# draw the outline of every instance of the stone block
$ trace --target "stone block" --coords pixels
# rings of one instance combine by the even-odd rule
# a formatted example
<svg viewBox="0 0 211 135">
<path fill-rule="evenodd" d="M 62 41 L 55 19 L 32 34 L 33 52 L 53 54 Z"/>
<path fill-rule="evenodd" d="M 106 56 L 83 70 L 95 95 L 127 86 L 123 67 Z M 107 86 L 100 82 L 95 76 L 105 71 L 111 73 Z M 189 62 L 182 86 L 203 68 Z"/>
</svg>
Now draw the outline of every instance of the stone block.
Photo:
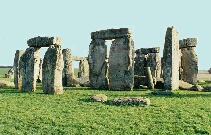
<svg viewBox="0 0 211 135">
<path fill-rule="evenodd" d="M 179 63 L 180 59 L 179 46 L 178 33 L 174 27 L 173 26 L 168 28 L 167 29 L 165 39 L 164 49 L 163 54 L 163 71 L 164 85 L 164 89 L 169 90 L 175 90 L 179 88 Z"/>
<path fill-rule="evenodd" d="M 25 53 L 21 56 L 20 61 L 20 69 L 22 77 L 22 89 L 20 89 L 24 92 L 34 92 L 36 89 L 36 85 L 37 77 L 39 74 L 39 63 L 40 57 L 39 59 L 40 48 L 39 48 L 30 47 L 26 49 Z"/>
<path fill-rule="evenodd" d="M 79 61 L 87 59 L 87 57 L 74 56 L 72 56 L 72 61 Z"/>
<path fill-rule="evenodd" d="M 27 43 L 29 47 L 49 47 L 51 45 L 57 45 L 61 46 L 62 42 L 62 39 L 59 37 L 43 37 L 37 36 L 39 37 L 35 37 L 28 40 Z"/>
<path fill-rule="evenodd" d="M 105 40 L 101 39 L 93 39 L 90 44 L 89 49 L 88 64 L 89 62 L 89 77 L 91 86 L 96 89 L 108 89 L 108 79 L 106 75 L 107 73 L 108 68 L 108 64 L 106 60 L 107 58 L 107 47 L 105 43 Z"/>
<path fill-rule="evenodd" d="M 179 48 L 181 49 L 182 48 L 195 47 L 196 47 L 197 43 L 197 38 L 189 38 L 181 40 L 179 42 Z"/>
<path fill-rule="evenodd" d="M 44 56 L 44 58 L 42 66 L 43 71 L 42 78 L 42 84 L 43 92 L 47 94 L 63 94 L 62 77 L 62 73 L 64 66 L 62 51 L 61 46 L 55 46 L 53 45 L 49 47 Z"/>
<path fill-rule="evenodd" d="M 122 28 L 118 29 L 110 29 L 104 30 L 93 32 L 91 34 L 91 39 L 100 39 L 109 40 L 118 38 L 131 37 L 132 32 L 131 31 L 130 29 L 126 28 Z"/>
<path fill-rule="evenodd" d="M 153 53 L 159 53 L 160 49 L 160 47 L 155 47 L 153 48 L 142 48 L 141 47 L 140 52 L 144 54 Z"/>
<path fill-rule="evenodd" d="M 63 49 L 62 51 L 64 64 L 63 75 L 62 73 L 63 86 L 71 86 L 73 85 L 73 81 L 75 77 L 74 75 L 74 71 L 72 61 L 72 54 L 71 50 L 67 48 L 68 49 Z"/>
<path fill-rule="evenodd" d="M 108 72 L 110 88 L 112 90 L 133 90 L 134 80 L 134 43 L 132 39 L 133 38 L 118 38 L 113 41 L 110 48 L 109 63 L 109 72 Z"/>
<path fill-rule="evenodd" d="M 22 86 L 22 76 L 20 70 L 20 58 L 24 53 L 26 51 L 22 50 L 16 50 L 14 61 L 13 65 L 14 73 L 14 80 L 15 88 L 21 90 Z"/>
</svg>

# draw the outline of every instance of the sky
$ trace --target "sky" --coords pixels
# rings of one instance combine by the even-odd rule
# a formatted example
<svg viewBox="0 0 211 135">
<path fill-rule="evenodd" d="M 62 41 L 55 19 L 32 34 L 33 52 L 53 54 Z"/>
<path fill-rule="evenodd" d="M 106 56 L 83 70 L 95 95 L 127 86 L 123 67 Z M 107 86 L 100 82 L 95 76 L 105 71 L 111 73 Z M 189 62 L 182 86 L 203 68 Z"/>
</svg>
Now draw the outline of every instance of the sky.
<svg viewBox="0 0 211 135">
<path fill-rule="evenodd" d="M 114 28 L 130 28 L 132 31 L 132 37 L 134 41 L 135 49 L 160 46 L 160 55 L 162 58 L 162 52 L 164 45 L 166 31 L 168 27 L 174 26 L 179 34 L 179 39 L 190 38 L 198 38 L 198 43 L 195 49 L 198 56 L 199 68 L 201 70 L 208 70 L 211 66 L 211 45 L 210 35 L 211 29 L 211 7 L 210 9 L 211 1 L 209 0 L 139 0 L 82 0 L 0 0 L 0 65 L 13 65 L 13 62 L 16 50 L 24 50 L 28 47 L 27 42 L 28 39 L 39 36 L 57 36 L 62 38 L 62 49 L 71 48 L 73 56 L 88 56 L 89 46 L 91 39 L 90 33 L 96 31 Z M 43 56 L 47 48 L 43 48 L 41 51 L 41 56 Z"/>
</svg>

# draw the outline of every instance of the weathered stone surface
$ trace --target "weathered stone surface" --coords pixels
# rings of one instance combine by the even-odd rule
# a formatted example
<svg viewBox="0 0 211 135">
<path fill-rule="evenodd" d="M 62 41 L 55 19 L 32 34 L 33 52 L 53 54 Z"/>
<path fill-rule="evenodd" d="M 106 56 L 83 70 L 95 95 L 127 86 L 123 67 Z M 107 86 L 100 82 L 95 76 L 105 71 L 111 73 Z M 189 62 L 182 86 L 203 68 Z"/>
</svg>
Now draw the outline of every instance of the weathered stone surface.
<svg viewBox="0 0 211 135">
<path fill-rule="evenodd" d="M 145 68 L 147 63 L 147 59 L 146 55 L 141 52 L 141 49 L 139 49 L 135 51 L 136 54 L 134 68 L 134 75 L 142 76 L 146 76 L 146 72 Z"/>
<path fill-rule="evenodd" d="M 72 61 L 78 61 L 85 60 L 86 59 L 87 61 L 87 57 L 74 56 L 72 56 Z"/>
<path fill-rule="evenodd" d="M 188 44 L 187 42 L 188 45 L 183 44 L 185 45 L 183 45 L 180 41 L 180 46 L 183 46 L 183 48 L 181 48 L 181 68 L 180 75 L 181 80 L 182 80 L 191 84 L 197 84 L 198 67 L 198 57 L 194 49 L 195 45 L 196 47 L 197 42 L 195 41 L 193 42 L 192 40 L 190 41 L 191 38 L 187 38 L 189 39 L 184 39 L 183 38 L 183 42 L 185 40 L 185 41 L 187 40 Z M 193 40 L 196 39 L 195 37 Z"/>
<path fill-rule="evenodd" d="M 165 40 L 163 55 L 163 72 L 164 84 L 164 88 L 168 90 L 175 90 L 179 88 L 179 59 L 180 61 L 179 52 L 179 46 L 178 33 L 174 27 L 173 26 L 168 28 L 167 28 Z"/>
<path fill-rule="evenodd" d="M 90 44 L 89 49 L 89 55 L 88 59 L 90 72 L 89 71 L 89 75 L 90 83 L 93 88 L 100 89 L 108 89 L 108 79 L 106 75 L 108 66 L 106 59 L 107 59 L 107 47 L 105 43 L 105 40 L 101 39 L 93 39 Z"/>
<path fill-rule="evenodd" d="M 183 81 L 184 80 L 179 80 L 179 89 L 184 90 L 191 90 L 192 89 L 194 85 L 188 83 Z"/>
<path fill-rule="evenodd" d="M 145 67 L 150 67 L 152 75 L 152 77 L 160 78 L 161 74 L 161 59 L 158 53 L 159 53 L 160 48 L 159 47 L 155 47 L 153 48 L 141 48 L 135 51 L 137 52 L 135 52 L 136 54 L 134 68 L 134 74 L 137 75 L 142 76 L 146 76 L 146 72 Z"/>
<path fill-rule="evenodd" d="M 108 101 L 111 103 L 109 104 L 116 105 L 150 105 L 150 100 L 148 98 L 142 97 L 126 97 L 124 98 L 116 98 L 112 100 Z"/>
<path fill-rule="evenodd" d="M 104 30 L 93 32 L 91 34 L 91 39 L 100 39 L 109 40 L 118 38 L 131 37 L 131 30 L 127 28 L 122 28 L 118 29 L 110 29 Z"/>
<path fill-rule="evenodd" d="M 64 49 L 62 50 L 64 65 L 63 74 L 62 78 L 63 86 L 71 86 L 73 85 L 73 81 L 75 77 L 74 75 L 74 71 L 72 61 L 72 55 L 71 50 L 67 48 L 68 49 Z"/>
<path fill-rule="evenodd" d="M 94 102 L 103 102 L 107 101 L 107 96 L 103 94 L 94 94 L 96 95 L 92 95 L 90 98 L 91 101 Z"/>
<path fill-rule="evenodd" d="M 84 60 L 80 60 L 79 65 L 79 69 L 78 76 L 79 78 L 89 76 L 89 67 L 88 60 L 86 59 L 82 59 Z"/>
<path fill-rule="evenodd" d="M 91 85 L 90 84 L 89 77 L 87 76 L 85 77 L 78 78 L 79 82 L 79 85 L 83 87 L 90 87 Z"/>
<path fill-rule="evenodd" d="M 53 45 L 49 47 L 44 56 L 43 64 L 42 66 L 43 72 L 42 77 L 42 84 L 43 92 L 47 94 L 63 94 L 62 77 L 62 71 L 64 67 L 63 57 L 62 52 L 61 46 L 53 46 Z"/>
<path fill-rule="evenodd" d="M 161 59 L 158 53 L 149 53 L 147 56 L 147 67 L 150 67 L 151 72 L 152 76 L 153 77 L 160 78 L 161 76 Z"/>
<path fill-rule="evenodd" d="M 42 70 L 43 58 L 40 58 L 39 65 L 39 71 L 37 79 L 37 82 L 42 82 Z"/>
<path fill-rule="evenodd" d="M 37 36 L 39 37 L 35 37 L 28 40 L 27 43 L 29 47 L 49 47 L 51 45 L 57 45 L 61 46 L 62 42 L 62 39 L 59 37 L 43 37 Z"/>
<path fill-rule="evenodd" d="M 39 74 L 39 63 L 40 57 L 39 59 L 40 48 L 38 48 L 30 47 L 26 49 L 25 53 L 21 56 L 20 61 L 20 69 L 22 77 L 22 91 L 27 92 L 34 92 L 36 89 L 36 83 L 37 77 Z"/>
<path fill-rule="evenodd" d="M 195 47 L 196 47 L 197 43 L 197 38 L 186 38 L 188 39 L 179 40 L 179 48 L 181 49 L 182 48 Z"/>
<path fill-rule="evenodd" d="M 152 76 L 151 72 L 150 67 L 145 67 L 146 72 L 146 76 L 148 84 L 149 85 L 147 85 L 149 89 L 154 89 L 154 85 Z"/>
<path fill-rule="evenodd" d="M 109 79 L 110 89 L 113 90 L 133 90 L 134 80 L 134 43 L 132 39 L 133 38 L 118 38 L 113 41 L 110 48 L 109 63 Z"/>
<path fill-rule="evenodd" d="M 141 53 L 145 54 L 152 53 L 159 53 L 160 49 L 160 47 L 155 47 L 151 48 L 142 48 L 139 50 L 139 49 L 135 51 L 141 51 Z"/>
<path fill-rule="evenodd" d="M 14 61 L 13 65 L 14 73 L 14 82 L 15 88 L 21 90 L 22 86 L 22 76 L 20 70 L 20 57 L 24 54 L 24 50 L 16 50 Z"/>
<path fill-rule="evenodd" d="M 13 82 L 4 80 L 0 80 L 0 88 L 3 87 L 14 87 L 14 83 Z"/>
</svg>

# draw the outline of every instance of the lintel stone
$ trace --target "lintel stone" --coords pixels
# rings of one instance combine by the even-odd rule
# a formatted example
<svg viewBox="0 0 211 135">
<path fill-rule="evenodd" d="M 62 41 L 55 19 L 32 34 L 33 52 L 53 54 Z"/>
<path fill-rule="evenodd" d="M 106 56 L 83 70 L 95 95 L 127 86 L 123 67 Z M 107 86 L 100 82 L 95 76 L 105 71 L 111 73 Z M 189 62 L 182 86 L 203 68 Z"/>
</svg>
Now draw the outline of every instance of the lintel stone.
<svg viewBox="0 0 211 135">
<path fill-rule="evenodd" d="M 140 53 L 144 54 L 153 53 L 159 53 L 160 49 L 160 47 L 155 47 L 151 48 L 143 48 L 137 49 L 135 53 Z"/>
<path fill-rule="evenodd" d="M 100 39 L 109 40 L 118 38 L 131 37 L 132 32 L 131 31 L 129 28 L 121 28 L 119 29 L 110 29 L 104 30 L 93 32 L 91 34 L 91 39 Z"/>
<path fill-rule="evenodd" d="M 197 43 L 197 38 L 186 38 L 188 39 L 179 40 L 179 48 L 185 48 L 192 47 L 196 47 Z"/>
<path fill-rule="evenodd" d="M 37 36 L 39 37 L 35 37 L 28 40 L 27 43 L 29 47 L 49 47 L 51 45 L 57 45 L 61 46 L 62 42 L 62 39 L 59 37 L 43 37 Z"/>
</svg>

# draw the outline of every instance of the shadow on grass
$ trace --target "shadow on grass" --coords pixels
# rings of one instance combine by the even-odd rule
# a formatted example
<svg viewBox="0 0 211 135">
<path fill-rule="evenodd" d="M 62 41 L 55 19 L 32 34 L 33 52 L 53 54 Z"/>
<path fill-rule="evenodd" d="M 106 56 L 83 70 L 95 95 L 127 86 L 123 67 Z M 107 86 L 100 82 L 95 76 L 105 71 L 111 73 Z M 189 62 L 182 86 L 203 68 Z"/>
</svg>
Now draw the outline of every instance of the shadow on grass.
<svg viewBox="0 0 211 135">
<path fill-rule="evenodd" d="M 171 95 L 158 95 L 160 94 L 155 95 L 151 93 L 151 92 L 146 94 L 146 96 L 151 97 L 158 97 L 173 98 L 196 98 L 201 97 L 205 98 L 206 97 L 210 97 L 211 99 L 211 92 L 199 92 L 197 93 L 196 91 L 193 93 L 192 94 L 190 90 L 189 93 L 183 94 L 185 93 L 179 93 L 179 91 L 171 91 L 174 93 Z"/>
<path fill-rule="evenodd" d="M 0 88 L 0 94 L 5 94 L 3 93 L 8 94 L 18 94 L 25 93 L 27 92 L 23 92 L 14 88 L 10 88 L 8 87 L 4 88 L 6 87 L 2 88 L 4 89 Z"/>
<path fill-rule="evenodd" d="M 96 90 L 90 87 L 64 87 L 64 90 Z"/>
</svg>

